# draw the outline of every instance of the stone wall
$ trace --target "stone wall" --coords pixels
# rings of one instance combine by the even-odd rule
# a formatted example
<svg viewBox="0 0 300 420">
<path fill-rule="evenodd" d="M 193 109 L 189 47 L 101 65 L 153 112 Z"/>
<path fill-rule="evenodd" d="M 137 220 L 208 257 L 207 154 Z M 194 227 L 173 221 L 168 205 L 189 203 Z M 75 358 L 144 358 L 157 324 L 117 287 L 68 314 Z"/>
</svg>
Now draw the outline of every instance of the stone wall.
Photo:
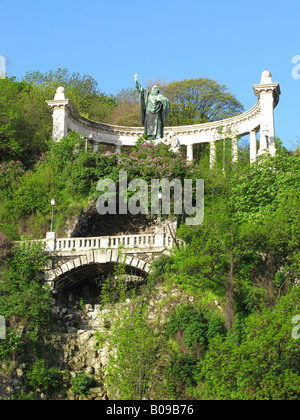
<svg viewBox="0 0 300 420">
<path fill-rule="evenodd" d="M 100 287 L 92 280 L 75 286 L 71 289 L 61 291 L 54 294 L 52 305 L 53 319 L 52 332 L 45 345 L 43 354 L 38 358 L 45 358 L 50 366 L 58 368 L 63 372 L 64 391 L 55 398 L 70 400 L 79 399 L 98 400 L 109 399 L 109 394 L 102 384 L 109 355 L 108 349 L 105 345 L 99 350 L 95 350 L 96 342 L 94 335 L 97 330 L 110 333 L 106 321 L 108 309 L 101 309 L 100 302 Z M 175 286 L 166 292 L 163 286 L 158 284 L 150 296 L 148 310 L 149 320 L 159 319 L 161 325 L 165 322 L 169 314 L 179 303 L 193 300 L 193 298 L 180 292 Z M 17 363 L 12 375 L 0 375 L 0 400 L 19 393 L 22 388 L 22 384 L 26 370 L 36 359 L 36 355 L 32 354 L 26 356 L 26 363 Z M 78 374 L 84 372 L 94 377 L 95 381 L 87 397 L 74 397 L 71 388 L 71 379 Z M 40 398 L 47 398 L 41 392 Z M 21 359 L 24 360 L 24 354 Z"/>
<path fill-rule="evenodd" d="M 135 215 L 128 214 L 124 215 L 119 214 L 113 215 L 111 214 L 101 215 L 97 212 L 95 203 L 81 213 L 81 214 L 73 216 L 68 224 L 66 231 L 66 236 L 71 237 L 85 237 L 108 236 L 126 235 L 130 234 L 147 233 L 154 233 L 156 225 L 158 227 L 158 218 L 150 215 L 145 215 L 141 214 Z"/>
<path fill-rule="evenodd" d="M 102 319 L 105 313 L 100 310 L 100 289 L 94 281 L 89 281 L 71 289 L 53 294 L 51 335 L 47 338 L 43 344 L 42 354 L 21 354 L 20 361 L 16 360 L 16 369 L 11 366 L 9 375 L 0 374 L 0 399 L 9 399 L 12 395 L 20 393 L 27 368 L 38 358 L 44 358 L 49 366 L 56 368 L 63 372 L 64 390 L 57 398 L 71 400 L 75 399 L 71 387 L 71 379 L 78 374 L 84 372 L 94 377 L 94 386 L 90 389 L 88 399 L 94 399 L 98 400 L 107 399 L 107 394 L 102 385 L 103 369 L 107 362 L 108 355 L 105 348 L 98 351 L 94 349 L 96 343 L 94 337 L 95 330 L 103 324 Z M 40 399 L 47 397 L 40 392 Z M 76 399 L 86 399 L 83 397 L 76 397 Z"/>
</svg>

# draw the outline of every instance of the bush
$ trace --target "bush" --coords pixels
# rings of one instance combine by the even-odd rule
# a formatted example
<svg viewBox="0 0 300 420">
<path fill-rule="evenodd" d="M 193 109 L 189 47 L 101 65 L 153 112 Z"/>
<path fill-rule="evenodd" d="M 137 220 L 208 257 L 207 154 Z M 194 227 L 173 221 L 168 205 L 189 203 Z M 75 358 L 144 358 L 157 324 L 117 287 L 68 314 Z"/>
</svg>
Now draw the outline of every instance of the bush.
<svg viewBox="0 0 300 420">
<path fill-rule="evenodd" d="M 11 243 L 6 236 L 6 235 L 1 232 L 0 233 L 0 263 L 2 262 L 10 255 L 11 249 L 12 244 Z"/>
<path fill-rule="evenodd" d="M 10 161 L 8 162 L 4 162 L 0 163 L 0 191 L 7 194 L 11 189 L 11 188 L 19 182 L 19 178 L 25 173 L 25 170 L 23 164 L 19 161 Z"/>
<path fill-rule="evenodd" d="M 173 336 L 179 332 L 182 337 L 184 343 L 189 351 L 192 353 L 196 350 L 199 354 L 199 351 L 202 355 L 206 350 L 208 342 L 207 338 L 208 326 L 208 321 L 202 313 L 196 310 L 188 305 L 182 305 L 177 308 L 176 312 L 172 314 L 166 330 L 167 334 Z"/>
<path fill-rule="evenodd" d="M 110 355 L 108 364 L 106 368 L 105 383 L 110 399 L 127 400 L 139 400 L 152 398 L 153 394 L 157 397 L 163 390 L 161 378 L 158 373 L 160 370 L 160 365 L 163 361 L 162 349 L 165 348 L 164 337 L 151 326 L 149 326 L 145 310 L 138 299 L 133 299 L 128 305 L 123 305 L 118 311 L 111 309 L 109 320 L 111 323 L 111 334 L 104 333 L 99 331 L 96 332 L 95 337 L 100 348 L 107 341 Z"/>
<path fill-rule="evenodd" d="M 187 354 L 180 355 L 176 353 L 172 353 L 166 371 L 166 376 L 167 386 L 169 393 L 169 397 L 176 399 L 186 399 L 187 397 L 186 390 L 187 392 L 187 387 L 192 387 L 196 385 L 197 379 L 201 372 L 201 367 L 199 359 Z"/>
<path fill-rule="evenodd" d="M 93 191 L 95 191 L 96 185 L 99 180 L 103 178 L 111 178 L 114 169 L 117 165 L 117 158 L 116 154 L 111 153 L 103 155 L 96 153 L 88 153 L 79 155 L 74 159 L 68 162 L 63 173 L 63 181 L 66 188 L 70 194 L 79 194 L 86 197 Z"/>
<path fill-rule="evenodd" d="M 6 319 L 6 340 L 0 340 L 0 361 L 11 358 L 13 353 L 28 351 L 35 351 L 39 343 L 42 336 L 48 331 L 51 314 L 51 296 L 49 292 L 49 287 L 45 285 L 40 273 L 41 268 L 46 264 L 47 258 L 41 243 L 31 243 L 19 245 L 12 250 L 12 254 L 7 262 L 7 267 L 3 272 L 0 284 L 0 301 L 1 315 Z"/>
<path fill-rule="evenodd" d="M 79 374 L 72 380 L 72 390 L 75 396 L 80 395 L 86 397 L 91 386 L 93 382 L 93 378 L 89 376 L 84 372 Z"/>
<path fill-rule="evenodd" d="M 27 383 L 36 391 L 39 390 L 46 393 L 48 395 L 50 395 L 61 387 L 61 375 L 59 370 L 52 368 L 48 368 L 44 359 L 41 359 L 36 361 L 26 375 L 27 379 Z"/>
<path fill-rule="evenodd" d="M 137 147 L 128 155 L 122 154 L 119 160 L 119 170 L 127 170 L 129 179 L 141 178 L 146 181 L 150 185 L 152 179 L 164 179 L 172 180 L 177 178 L 180 179 L 192 179 L 194 174 L 194 168 L 193 163 L 186 162 L 180 154 L 174 154 L 167 146 L 162 143 L 156 144 L 152 142 L 142 142 L 137 149 Z"/>
<path fill-rule="evenodd" d="M 234 400 L 300 400 L 300 377 L 299 373 L 300 361 L 299 341 L 292 336 L 293 326 L 292 320 L 299 311 L 299 304 L 300 290 L 299 286 L 295 286 L 289 294 L 281 298 L 274 310 L 266 309 L 260 314 L 256 313 L 248 317 L 245 323 L 244 332 L 241 342 L 232 339 L 232 330 L 225 339 L 219 336 L 212 340 L 203 362 L 202 369 L 206 394 L 205 398 L 211 399 Z"/>
<path fill-rule="evenodd" d="M 210 311 L 201 311 L 188 305 L 181 305 L 172 313 L 166 328 L 166 332 L 171 338 L 172 350 L 166 371 L 166 378 L 167 386 L 170 398 L 185 399 L 198 392 L 197 385 L 202 379 L 202 363 L 210 343 L 216 336 L 225 335 L 225 327 L 220 315 L 218 313 Z"/>
</svg>

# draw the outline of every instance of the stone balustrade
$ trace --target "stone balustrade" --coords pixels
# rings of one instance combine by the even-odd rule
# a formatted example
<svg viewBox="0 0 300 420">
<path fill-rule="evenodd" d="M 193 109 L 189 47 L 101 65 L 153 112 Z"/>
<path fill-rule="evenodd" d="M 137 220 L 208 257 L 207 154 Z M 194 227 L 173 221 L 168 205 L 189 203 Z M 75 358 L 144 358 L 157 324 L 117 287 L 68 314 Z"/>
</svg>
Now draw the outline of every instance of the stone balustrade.
<svg viewBox="0 0 300 420">
<path fill-rule="evenodd" d="M 110 249 L 125 248 L 132 249 L 136 248 L 139 249 L 160 248 L 172 248 L 175 244 L 174 238 L 169 234 L 162 232 L 154 234 L 142 234 L 130 235 L 108 236 L 95 237 L 77 238 L 57 238 L 56 240 L 55 234 L 47 234 L 46 243 L 47 241 L 47 251 L 53 252 L 55 251 L 59 252 L 82 251 L 97 249 Z M 176 240 L 177 244 L 182 241 Z"/>
</svg>

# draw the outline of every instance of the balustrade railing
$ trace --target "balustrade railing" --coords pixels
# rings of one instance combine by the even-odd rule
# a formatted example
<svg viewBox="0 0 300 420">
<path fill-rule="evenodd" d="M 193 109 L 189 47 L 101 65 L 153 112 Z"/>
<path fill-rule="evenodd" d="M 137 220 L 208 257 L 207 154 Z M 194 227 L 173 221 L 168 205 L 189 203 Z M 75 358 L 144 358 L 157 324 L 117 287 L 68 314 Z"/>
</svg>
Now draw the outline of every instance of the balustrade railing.
<svg viewBox="0 0 300 420">
<path fill-rule="evenodd" d="M 171 235 L 161 234 L 139 234 L 135 235 L 109 236 L 98 237 L 78 238 L 57 238 L 55 241 L 55 251 L 70 251 L 113 248 L 153 248 L 162 247 L 171 248 L 174 244 L 174 240 Z"/>
</svg>

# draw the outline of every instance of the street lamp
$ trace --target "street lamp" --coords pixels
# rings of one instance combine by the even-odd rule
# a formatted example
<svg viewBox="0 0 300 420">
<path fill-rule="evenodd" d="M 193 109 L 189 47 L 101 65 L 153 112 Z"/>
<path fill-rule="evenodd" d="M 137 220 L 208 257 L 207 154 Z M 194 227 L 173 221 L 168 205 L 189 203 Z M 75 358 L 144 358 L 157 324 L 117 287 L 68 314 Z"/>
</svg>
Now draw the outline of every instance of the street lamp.
<svg viewBox="0 0 300 420">
<path fill-rule="evenodd" d="M 158 192 L 159 206 L 159 226 L 161 226 L 161 206 L 162 196 L 162 192 L 160 191 Z"/>
<path fill-rule="evenodd" d="M 55 199 L 53 197 L 51 200 L 52 211 L 51 224 L 51 232 L 53 232 L 53 221 L 54 207 L 56 203 Z"/>
</svg>

